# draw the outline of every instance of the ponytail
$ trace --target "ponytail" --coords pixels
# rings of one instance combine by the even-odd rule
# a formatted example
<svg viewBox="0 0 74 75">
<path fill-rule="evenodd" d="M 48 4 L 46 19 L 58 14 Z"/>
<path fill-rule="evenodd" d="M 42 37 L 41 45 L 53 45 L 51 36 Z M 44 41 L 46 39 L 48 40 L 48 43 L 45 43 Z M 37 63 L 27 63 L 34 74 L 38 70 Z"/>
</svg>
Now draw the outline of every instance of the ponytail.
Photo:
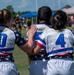
<svg viewBox="0 0 74 75">
<path fill-rule="evenodd" d="M 1 10 L 0 11 L 0 24 L 6 24 L 11 18 L 11 12 L 9 10 L 5 9 Z"/>
<path fill-rule="evenodd" d="M 4 14 L 3 10 L 0 10 L 0 23 L 4 23 Z"/>
</svg>

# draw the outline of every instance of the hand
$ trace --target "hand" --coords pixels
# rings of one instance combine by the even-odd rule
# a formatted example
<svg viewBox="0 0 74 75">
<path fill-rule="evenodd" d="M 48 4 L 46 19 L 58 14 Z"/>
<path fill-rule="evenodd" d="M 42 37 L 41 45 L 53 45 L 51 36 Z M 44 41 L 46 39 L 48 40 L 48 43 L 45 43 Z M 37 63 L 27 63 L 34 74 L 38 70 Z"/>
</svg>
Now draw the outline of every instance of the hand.
<svg viewBox="0 0 74 75">
<path fill-rule="evenodd" d="M 33 35 L 34 37 L 36 30 L 37 32 L 37 27 L 35 26 L 31 26 L 30 30 L 28 32 L 28 36 L 29 38 L 33 38 Z"/>
</svg>

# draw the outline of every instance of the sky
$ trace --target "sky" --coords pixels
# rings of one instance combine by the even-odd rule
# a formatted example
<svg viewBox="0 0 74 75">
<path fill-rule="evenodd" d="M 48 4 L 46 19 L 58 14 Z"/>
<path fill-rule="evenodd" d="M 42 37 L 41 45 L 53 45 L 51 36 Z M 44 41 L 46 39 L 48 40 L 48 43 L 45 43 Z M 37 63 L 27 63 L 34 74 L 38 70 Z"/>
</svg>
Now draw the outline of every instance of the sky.
<svg viewBox="0 0 74 75">
<path fill-rule="evenodd" d="M 0 0 L 0 9 L 6 8 L 6 6 L 11 5 L 13 5 L 11 6 L 15 9 L 13 10 L 17 12 L 19 11 L 21 12 L 24 11 L 37 11 L 39 7 L 44 6 L 49 6 L 52 10 L 56 10 L 61 8 L 67 5 L 67 4 L 71 6 L 74 6 L 74 0 Z"/>
</svg>

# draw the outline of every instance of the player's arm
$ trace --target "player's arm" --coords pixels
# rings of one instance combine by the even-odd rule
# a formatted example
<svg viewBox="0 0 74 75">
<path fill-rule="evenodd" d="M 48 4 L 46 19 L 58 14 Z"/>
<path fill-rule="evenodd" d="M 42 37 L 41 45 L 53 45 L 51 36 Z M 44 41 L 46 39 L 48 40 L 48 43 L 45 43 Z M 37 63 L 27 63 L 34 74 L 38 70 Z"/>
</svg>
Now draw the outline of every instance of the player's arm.
<svg viewBox="0 0 74 75">
<path fill-rule="evenodd" d="M 29 39 L 27 43 L 26 42 L 22 36 L 21 34 L 17 34 L 16 32 L 16 39 L 17 37 L 16 42 L 16 43 L 19 47 L 20 48 L 25 52 L 27 53 L 31 53 L 32 52 L 33 44 L 33 37 L 36 31 L 37 30 L 35 26 L 32 26 L 30 30 L 28 31 L 28 35 Z"/>
<path fill-rule="evenodd" d="M 39 52 L 41 49 L 41 47 L 37 45 L 33 50 L 34 55 L 35 54 L 39 53 Z"/>
<path fill-rule="evenodd" d="M 46 37 L 45 33 L 46 35 L 45 31 L 46 32 L 45 30 L 39 37 L 39 38 L 36 43 L 38 45 L 33 49 L 33 53 L 37 54 L 41 49 L 42 47 L 43 49 L 46 44 L 44 40 L 45 40 L 45 35 Z"/>
<path fill-rule="evenodd" d="M 30 64 L 31 63 L 31 59 L 32 55 L 28 54 L 27 53 L 28 59 L 28 63 Z M 26 42 L 28 42 L 28 30 L 29 30 L 27 26 L 27 31 L 26 38 Z"/>
<path fill-rule="evenodd" d="M 37 27 L 32 26 L 30 30 L 28 32 L 28 42 L 21 46 L 19 46 L 22 50 L 28 53 L 31 53 L 33 48 L 33 37 L 37 29 L 35 28 Z"/>
<path fill-rule="evenodd" d="M 42 47 L 37 46 L 39 47 L 37 47 L 33 49 L 31 54 L 27 54 L 28 56 L 28 62 L 30 65 L 33 55 L 37 54 L 41 48 Z"/>
</svg>

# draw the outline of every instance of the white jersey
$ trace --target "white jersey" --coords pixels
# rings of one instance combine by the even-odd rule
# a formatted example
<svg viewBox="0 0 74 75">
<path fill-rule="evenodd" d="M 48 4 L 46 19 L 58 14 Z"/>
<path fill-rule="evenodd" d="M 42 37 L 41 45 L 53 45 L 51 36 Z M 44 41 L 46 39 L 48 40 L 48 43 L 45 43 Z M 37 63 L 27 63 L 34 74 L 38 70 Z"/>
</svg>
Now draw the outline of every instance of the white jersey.
<svg viewBox="0 0 74 75">
<path fill-rule="evenodd" d="M 26 42 L 19 32 L 13 31 L 6 26 L 1 26 L 0 24 L 0 75 L 19 75 L 19 71 L 17 69 L 15 64 L 14 63 L 13 55 L 12 55 L 14 48 L 14 46 L 15 44 L 19 46 L 24 45 Z"/>
<path fill-rule="evenodd" d="M 34 47 L 36 47 L 36 43 L 38 39 L 39 41 L 39 37 L 43 32 L 46 28 L 50 28 L 45 24 L 39 24 L 35 25 L 37 28 L 37 32 L 35 33 L 34 40 Z M 43 46 L 45 47 L 40 50 L 46 50 L 46 46 Z M 28 34 L 26 37 L 26 41 L 28 41 Z"/>
<path fill-rule="evenodd" d="M 10 29 L 6 27 L 6 28 L 2 26 L 2 28 L 0 25 L 0 53 L 12 53 L 13 48 L 14 50 L 15 40 L 15 36 L 14 32 L 10 30 Z"/>
<path fill-rule="evenodd" d="M 7 57 L 3 59 L 6 60 L 11 60 L 12 62 L 12 55 L 14 48 L 15 44 L 19 46 L 20 46 L 26 43 L 26 42 L 22 36 L 19 32 L 13 31 L 6 26 L 0 26 L 0 55 L 4 56 L 6 54 Z M 1 59 L 0 61 L 2 61 Z"/>
<path fill-rule="evenodd" d="M 70 30 L 68 29 L 64 29 L 59 31 L 55 31 L 57 30 L 47 28 L 43 33 L 44 34 L 40 35 L 40 39 L 38 40 L 37 45 L 39 45 L 41 47 L 45 46 L 45 42 L 46 44 L 46 50 L 48 54 L 48 56 L 54 56 L 58 54 L 62 54 L 71 53 L 73 52 L 73 46 L 74 40 L 74 36 Z"/>
<path fill-rule="evenodd" d="M 31 56 L 31 58 L 33 58 L 31 61 L 29 68 L 29 74 L 32 75 L 46 75 L 46 71 L 47 73 L 46 68 L 47 61 L 45 60 L 44 62 L 43 58 L 44 60 L 46 53 L 46 46 L 42 47 L 44 48 L 41 48 L 40 52 L 37 54 Z M 34 47 L 38 44 L 36 43 L 40 38 L 39 37 L 43 32 L 46 28 L 50 28 L 45 24 L 38 24 L 34 26 L 38 27 L 37 28 L 37 31 L 34 37 Z M 41 58 L 42 60 L 38 60 Z M 34 60 L 35 59 L 37 60 Z"/>
</svg>

